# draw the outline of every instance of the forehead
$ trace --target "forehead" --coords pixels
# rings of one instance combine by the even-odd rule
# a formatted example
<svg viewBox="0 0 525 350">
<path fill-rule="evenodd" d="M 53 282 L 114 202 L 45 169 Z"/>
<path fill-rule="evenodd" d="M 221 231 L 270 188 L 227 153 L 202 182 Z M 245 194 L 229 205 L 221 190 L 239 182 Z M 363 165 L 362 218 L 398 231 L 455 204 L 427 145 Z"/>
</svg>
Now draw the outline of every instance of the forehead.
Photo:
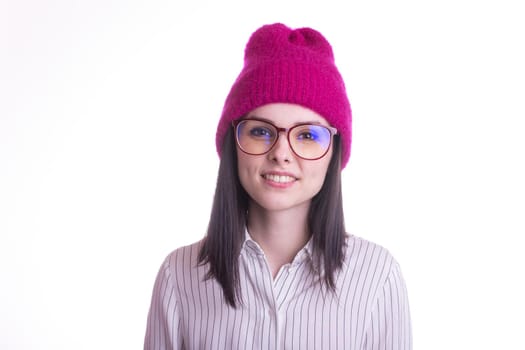
<svg viewBox="0 0 525 350">
<path fill-rule="evenodd" d="M 329 125 L 329 123 L 319 114 L 309 109 L 297 104 L 277 103 L 264 105 L 253 110 L 247 114 L 247 118 L 256 117 L 266 119 L 281 127 L 288 127 L 300 123 L 310 122 L 314 123 L 318 123 L 322 125 Z"/>
</svg>

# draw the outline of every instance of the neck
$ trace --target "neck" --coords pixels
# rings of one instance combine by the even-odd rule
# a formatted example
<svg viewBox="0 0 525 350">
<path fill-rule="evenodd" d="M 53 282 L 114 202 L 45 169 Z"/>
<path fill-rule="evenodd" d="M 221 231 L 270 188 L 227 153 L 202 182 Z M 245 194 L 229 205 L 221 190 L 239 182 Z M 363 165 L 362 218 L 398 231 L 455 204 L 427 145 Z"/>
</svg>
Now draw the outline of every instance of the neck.
<svg viewBox="0 0 525 350">
<path fill-rule="evenodd" d="M 291 262 L 295 256 L 304 246 L 308 241 L 310 237 L 307 220 L 308 216 L 309 203 L 282 211 L 270 211 L 266 210 L 255 203 L 251 201 L 248 212 L 248 230 L 252 238 L 260 245 L 264 252 L 273 276 L 275 277 L 281 266 Z"/>
</svg>

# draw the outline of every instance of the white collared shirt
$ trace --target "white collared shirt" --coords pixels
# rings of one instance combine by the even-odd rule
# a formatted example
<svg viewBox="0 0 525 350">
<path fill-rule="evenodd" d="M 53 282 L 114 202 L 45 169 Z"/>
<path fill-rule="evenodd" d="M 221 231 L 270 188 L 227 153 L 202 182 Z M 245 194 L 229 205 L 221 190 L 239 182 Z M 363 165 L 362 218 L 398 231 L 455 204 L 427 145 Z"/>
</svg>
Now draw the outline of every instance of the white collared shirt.
<svg viewBox="0 0 525 350">
<path fill-rule="evenodd" d="M 398 264 L 387 250 L 378 245 L 354 236 L 348 236 L 345 258 L 342 269 L 335 275 L 336 293 L 328 292 L 321 281 L 322 267 L 316 266 L 311 241 L 296 255 L 292 262 L 283 266 L 274 279 L 271 275 L 264 253 L 258 244 L 247 235 L 241 250 L 239 265 L 241 292 L 243 304 L 234 309 L 223 302 L 221 286 L 214 280 L 205 280 L 207 266 L 198 266 L 197 261 L 200 242 L 177 249 L 167 257 L 160 270 L 155 283 L 148 320 L 144 348 L 150 350 L 179 349 L 301 349 L 370 349 L 407 350 L 412 349 L 410 315 L 405 284 Z"/>
</svg>

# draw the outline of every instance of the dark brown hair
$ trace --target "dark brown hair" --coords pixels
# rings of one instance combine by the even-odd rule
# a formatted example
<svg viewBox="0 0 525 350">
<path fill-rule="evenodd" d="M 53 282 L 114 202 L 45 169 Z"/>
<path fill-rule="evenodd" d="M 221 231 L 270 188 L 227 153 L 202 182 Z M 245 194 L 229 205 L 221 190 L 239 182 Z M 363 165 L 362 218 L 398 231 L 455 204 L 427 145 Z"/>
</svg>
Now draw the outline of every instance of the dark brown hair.
<svg viewBox="0 0 525 350">
<path fill-rule="evenodd" d="M 200 264 L 208 264 L 207 280 L 213 278 L 221 285 L 225 301 L 234 308 L 241 300 L 238 261 L 241 247 L 244 241 L 246 226 L 246 215 L 249 201 L 249 197 L 240 182 L 238 175 L 236 147 L 232 129 L 229 128 L 223 143 L 216 188 L 207 233 L 200 250 L 198 259 Z M 324 282 L 330 290 L 335 291 L 334 274 L 342 265 L 344 257 L 345 228 L 342 201 L 341 178 L 341 148 L 339 138 L 336 134 L 334 138 L 332 158 L 329 165 L 323 186 L 317 195 L 313 198 L 309 209 L 308 224 L 313 237 L 314 254 L 318 264 L 322 264 L 324 271 Z"/>
</svg>

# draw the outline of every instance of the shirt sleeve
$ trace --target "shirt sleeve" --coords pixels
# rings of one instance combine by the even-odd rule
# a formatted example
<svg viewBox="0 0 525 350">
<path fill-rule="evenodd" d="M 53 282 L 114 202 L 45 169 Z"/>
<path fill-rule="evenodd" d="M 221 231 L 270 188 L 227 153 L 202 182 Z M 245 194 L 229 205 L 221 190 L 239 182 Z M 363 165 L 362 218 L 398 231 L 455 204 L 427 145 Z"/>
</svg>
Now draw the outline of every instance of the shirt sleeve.
<svg viewBox="0 0 525 350">
<path fill-rule="evenodd" d="M 154 286 L 150 308 L 147 321 L 146 333 L 144 343 L 144 350 L 178 350 L 183 349 L 183 344 L 180 333 L 180 306 L 174 286 L 173 277 L 170 272 L 170 263 L 169 258 L 164 263 L 157 276 Z"/>
<path fill-rule="evenodd" d="M 367 331 L 364 349 L 371 350 L 412 350 L 412 341 L 411 320 L 408 300 L 406 286 L 398 264 L 394 262 L 392 269 L 383 287 L 380 291 L 372 312 L 372 319 Z"/>
</svg>

